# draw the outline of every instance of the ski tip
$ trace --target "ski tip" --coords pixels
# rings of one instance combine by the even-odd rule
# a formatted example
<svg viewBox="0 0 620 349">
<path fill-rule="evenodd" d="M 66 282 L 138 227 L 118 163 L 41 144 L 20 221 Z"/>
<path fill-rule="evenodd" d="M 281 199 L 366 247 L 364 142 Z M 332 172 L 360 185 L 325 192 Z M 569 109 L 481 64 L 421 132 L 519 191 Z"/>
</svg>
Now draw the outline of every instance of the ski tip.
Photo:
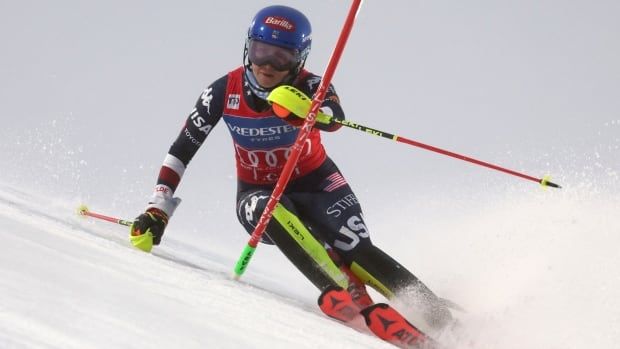
<svg viewBox="0 0 620 349">
<path fill-rule="evenodd" d="M 543 188 L 550 187 L 561 189 L 562 187 L 559 185 L 550 181 L 551 177 L 550 175 L 545 175 L 539 182 Z"/>
<path fill-rule="evenodd" d="M 83 204 L 81 204 L 77 209 L 77 214 L 81 216 L 85 216 L 88 212 L 89 210 L 87 206 Z"/>
</svg>

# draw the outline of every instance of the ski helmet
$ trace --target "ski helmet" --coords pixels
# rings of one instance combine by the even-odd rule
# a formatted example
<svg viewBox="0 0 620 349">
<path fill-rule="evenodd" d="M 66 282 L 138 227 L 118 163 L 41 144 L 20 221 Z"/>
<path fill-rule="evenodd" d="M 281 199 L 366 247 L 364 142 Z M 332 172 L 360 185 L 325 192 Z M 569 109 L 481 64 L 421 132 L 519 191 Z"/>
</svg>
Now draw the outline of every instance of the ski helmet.
<svg viewBox="0 0 620 349">
<path fill-rule="evenodd" d="M 304 14 L 294 8 L 278 5 L 262 8 L 254 17 L 249 27 L 244 49 L 244 57 L 245 77 L 252 91 L 258 96 L 264 99 L 273 88 L 265 88 L 259 85 L 251 69 L 251 63 L 260 64 L 268 63 L 278 70 L 283 71 L 289 70 L 289 74 L 282 83 L 290 83 L 299 73 L 303 67 L 310 51 L 312 38 L 311 34 L 312 30 L 310 22 Z"/>
</svg>

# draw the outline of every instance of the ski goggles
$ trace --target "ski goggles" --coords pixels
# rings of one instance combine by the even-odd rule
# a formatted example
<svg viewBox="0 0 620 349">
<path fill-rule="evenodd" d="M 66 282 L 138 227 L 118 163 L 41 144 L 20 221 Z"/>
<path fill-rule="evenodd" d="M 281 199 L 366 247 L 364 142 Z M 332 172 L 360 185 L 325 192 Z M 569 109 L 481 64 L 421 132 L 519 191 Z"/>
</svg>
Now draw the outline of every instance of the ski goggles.
<svg viewBox="0 0 620 349">
<path fill-rule="evenodd" d="M 294 49 L 290 49 L 277 46 L 254 40 L 249 40 L 248 55 L 250 62 L 260 66 L 268 64 L 278 71 L 286 71 L 294 69 L 299 64 L 299 52 Z"/>
</svg>

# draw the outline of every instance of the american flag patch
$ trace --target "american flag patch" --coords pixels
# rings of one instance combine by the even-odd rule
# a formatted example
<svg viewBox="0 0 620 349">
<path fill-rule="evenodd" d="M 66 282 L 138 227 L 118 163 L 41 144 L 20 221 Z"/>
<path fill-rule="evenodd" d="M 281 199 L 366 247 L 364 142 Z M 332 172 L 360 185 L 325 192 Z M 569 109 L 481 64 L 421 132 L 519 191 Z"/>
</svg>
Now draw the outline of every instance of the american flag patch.
<svg viewBox="0 0 620 349">
<path fill-rule="evenodd" d="M 340 173 L 336 172 L 326 178 L 327 181 L 330 182 L 323 190 L 327 192 L 331 192 L 345 185 L 347 185 L 347 183 L 345 179 Z"/>
</svg>

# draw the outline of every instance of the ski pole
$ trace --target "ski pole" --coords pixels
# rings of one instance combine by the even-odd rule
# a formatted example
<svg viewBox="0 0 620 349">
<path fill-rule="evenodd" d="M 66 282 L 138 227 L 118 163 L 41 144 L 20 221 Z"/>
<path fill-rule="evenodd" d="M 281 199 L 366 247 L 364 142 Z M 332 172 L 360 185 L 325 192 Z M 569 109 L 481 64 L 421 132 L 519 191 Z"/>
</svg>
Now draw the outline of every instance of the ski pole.
<svg viewBox="0 0 620 349">
<path fill-rule="evenodd" d="M 547 186 L 555 188 L 561 188 L 561 186 L 555 183 L 551 182 L 549 176 L 545 176 L 542 178 L 538 178 L 512 170 L 505 168 L 486 162 L 470 157 L 439 148 L 400 136 L 381 131 L 346 120 L 341 120 L 332 118 L 333 121 L 344 126 L 368 133 L 374 135 L 390 139 L 441 154 L 482 166 L 512 175 L 539 183 L 543 187 Z"/>
<path fill-rule="evenodd" d="M 389 139 L 431 151 L 499 171 L 525 179 L 537 182 L 544 187 L 547 186 L 557 188 L 561 188 L 561 186 L 550 181 L 548 175 L 542 178 L 538 178 L 512 170 L 456 153 L 386 132 L 378 130 L 347 120 L 342 120 L 334 118 L 321 112 L 320 111 L 316 117 L 317 122 L 327 124 L 334 122 L 347 127 L 373 135 Z M 279 114 L 292 113 L 296 115 L 305 115 L 309 105 L 309 100 L 303 93 L 294 87 L 285 85 L 274 89 L 267 98 L 272 104 L 274 111 Z"/>
<path fill-rule="evenodd" d="M 247 244 L 234 267 L 235 279 L 239 279 L 247 267 L 266 228 L 272 216 L 273 211 L 278 203 L 289 180 L 299 158 L 305 142 L 316 120 L 319 108 L 323 101 L 332 78 L 349 36 L 356 16 L 361 4 L 361 0 L 353 0 L 344 24 L 333 52 L 331 56 L 316 93 L 311 103 L 309 111 L 305 114 L 305 120 L 303 125 L 300 129 L 294 144 L 292 145 L 290 153 L 278 180 L 263 212 Z"/>
<path fill-rule="evenodd" d="M 82 205 L 78 207 L 78 214 L 82 216 L 86 216 L 103 220 L 121 225 L 127 226 L 131 226 L 133 223 L 133 221 L 126 220 L 118 218 L 108 216 L 90 211 L 87 206 L 83 205 Z"/>
</svg>

